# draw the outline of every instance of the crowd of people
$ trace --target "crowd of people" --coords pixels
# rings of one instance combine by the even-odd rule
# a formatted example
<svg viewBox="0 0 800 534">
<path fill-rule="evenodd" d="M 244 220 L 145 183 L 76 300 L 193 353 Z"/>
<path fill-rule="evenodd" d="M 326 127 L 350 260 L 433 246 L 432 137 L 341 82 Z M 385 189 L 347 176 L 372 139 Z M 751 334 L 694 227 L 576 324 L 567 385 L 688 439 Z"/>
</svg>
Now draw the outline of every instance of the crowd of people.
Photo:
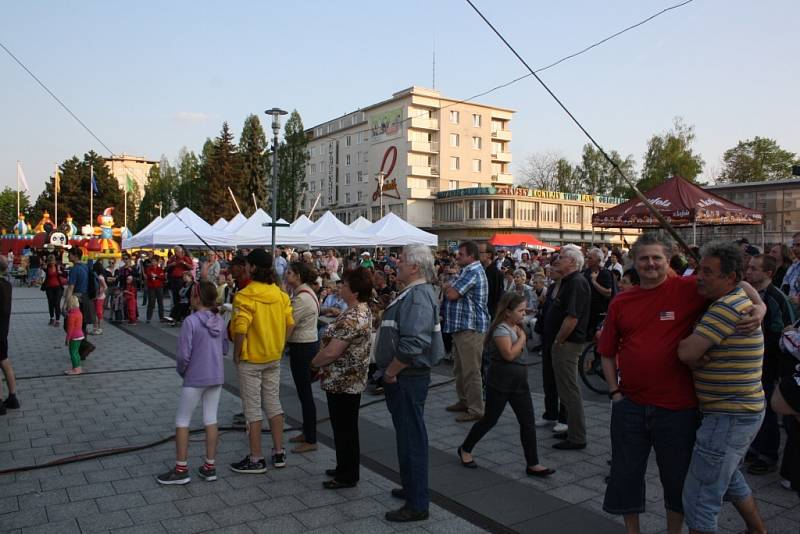
<svg viewBox="0 0 800 534">
<path fill-rule="evenodd" d="M 161 484 L 186 484 L 191 478 L 187 464 L 189 420 L 202 400 L 207 449 L 199 477 L 216 480 L 217 410 L 223 378 L 222 355 L 231 352 L 238 373 L 242 410 L 234 419 L 247 427 L 248 454 L 229 468 L 237 473 L 258 474 L 287 465 L 280 394 L 280 361 L 286 354 L 302 412 L 302 432 L 288 439 L 297 455 L 318 450 L 313 382 L 325 391 L 336 451 L 336 465 L 325 472 L 324 489 L 356 487 L 359 480 L 359 408 L 364 391 L 384 395 L 395 429 L 401 485 L 391 493 L 406 503 L 385 516 L 390 521 L 414 521 L 428 518 L 428 445 L 424 409 L 432 370 L 444 357 L 452 360 L 456 399 L 446 408 L 461 423 L 472 423 L 456 453 L 462 467 L 477 468 L 476 448 L 510 404 L 517 419 L 527 476 L 553 477 L 557 467 L 540 464 L 536 430 L 551 427 L 558 451 L 585 450 L 588 440 L 583 394 L 578 379 L 579 357 L 587 343 L 596 343 L 611 401 L 611 467 L 603 509 L 623 516 L 628 532 L 639 532 L 639 515 L 645 511 L 645 475 L 650 451 L 654 449 L 663 489 L 668 532 L 714 532 L 724 499 L 733 503 L 751 532 L 766 532 L 742 469 L 759 476 L 779 469 L 784 487 L 800 492 L 800 384 L 797 312 L 800 307 L 800 232 L 790 247 L 776 244 L 765 253 L 745 241 L 712 244 L 682 252 L 665 233 L 644 233 L 629 249 L 564 245 L 556 253 L 522 247 L 496 251 L 489 243 L 462 242 L 455 251 L 441 250 L 435 257 L 428 247 L 410 246 L 389 254 L 352 251 L 342 257 L 335 251 L 247 250 L 234 254 L 202 253 L 198 259 L 179 246 L 166 258 L 141 255 L 123 257 L 116 265 L 85 264 L 78 249 L 70 249 L 68 273 L 53 256 L 44 258 L 42 276 L 52 326 L 59 326 L 63 316 L 71 360 L 70 375 L 81 374 L 81 362 L 93 348 L 86 337 L 101 334 L 103 318 L 137 324 L 140 292 L 148 323 L 157 308 L 159 321 L 180 327 L 177 370 L 184 380 L 176 417 L 177 465 L 157 479 Z M 528 377 L 533 355 L 540 354 L 544 411 L 535 416 Z M 266 455 L 260 439 L 265 415 L 270 429 L 272 450 Z M 6 407 L 17 404 L 12 370 Z M 788 440 L 780 459 L 781 426 Z M 173 306 L 165 314 L 165 289 Z"/>
</svg>

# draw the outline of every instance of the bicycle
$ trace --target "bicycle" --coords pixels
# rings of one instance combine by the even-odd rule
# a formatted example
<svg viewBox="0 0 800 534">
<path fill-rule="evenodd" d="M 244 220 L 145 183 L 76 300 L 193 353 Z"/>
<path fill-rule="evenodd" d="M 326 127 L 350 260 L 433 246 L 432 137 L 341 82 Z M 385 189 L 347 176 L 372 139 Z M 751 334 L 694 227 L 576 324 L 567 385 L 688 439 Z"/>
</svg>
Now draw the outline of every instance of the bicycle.
<svg viewBox="0 0 800 534">
<path fill-rule="evenodd" d="M 596 350 L 596 343 L 590 343 L 584 349 L 579 357 L 578 368 L 580 377 L 584 384 L 592 391 L 601 394 L 607 395 L 609 391 L 608 385 L 606 381 L 602 365 L 602 357 Z"/>
</svg>

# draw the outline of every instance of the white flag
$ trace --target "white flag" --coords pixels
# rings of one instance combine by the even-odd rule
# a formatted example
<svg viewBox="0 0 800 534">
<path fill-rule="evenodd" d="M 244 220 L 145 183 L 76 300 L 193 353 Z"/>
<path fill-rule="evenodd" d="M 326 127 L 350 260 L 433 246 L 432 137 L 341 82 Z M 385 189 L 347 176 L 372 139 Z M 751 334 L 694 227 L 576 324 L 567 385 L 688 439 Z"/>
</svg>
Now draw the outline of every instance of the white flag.
<svg viewBox="0 0 800 534">
<path fill-rule="evenodd" d="M 26 192 L 29 192 L 30 190 L 23 171 L 20 163 L 18 162 L 17 161 L 17 165 L 18 169 L 17 170 L 19 179 L 23 187 Z"/>
</svg>

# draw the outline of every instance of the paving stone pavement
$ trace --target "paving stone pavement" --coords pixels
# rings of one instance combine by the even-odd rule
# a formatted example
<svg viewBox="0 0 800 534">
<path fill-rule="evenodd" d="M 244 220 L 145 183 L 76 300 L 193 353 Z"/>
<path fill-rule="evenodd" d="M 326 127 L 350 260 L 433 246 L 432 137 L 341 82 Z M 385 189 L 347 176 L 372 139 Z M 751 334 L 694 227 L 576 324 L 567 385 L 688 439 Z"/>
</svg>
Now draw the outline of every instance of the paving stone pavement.
<svg viewBox="0 0 800 534">
<path fill-rule="evenodd" d="M 289 456 L 289 467 L 259 476 L 235 475 L 223 466 L 247 453 L 243 436 L 237 432 L 222 435 L 217 462 L 222 466 L 218 482 L 206 483 L 196 479 L 184 487 L 160 487 L 152 477 L 171 466 L 175 456 L 171 442 L 142 451 L 44 469 L 0 476 L 0 532 L 197 532 L 207 530 L 226 532 L 389 532 L 402 529 L 412 532 L 476 532 L 482 529 L 433 504 L 430 522 L 399 526 L 382 520 L 383 512 L 399 504 L 387 494 L 394 483 L 377 473 L 363 468 L 360 487 L 333 493 L 319 489 L 323 471 L 334 463 L 333 450 L 321 444 L 317 453 Z M 170 358 L 120 329 L 107 327 L 104 335 L 92 338 L 99 348 L 86 363 L 87 376 L 72 378 L 56 376 L 69 364 L 62 331 L 48 326 L 44 295 L 40 291 L 16 287 L 9 347 L 19 377 L 48 376 L 21 380 L 19 386 L 23 409 L 0 418 L 0 469 L 48 460 L 85 451 L 138 444 L 162 438 L 171 432 L 180 382 Z M 620 523 L 621 519 L 604 513 L 601 509 L 610 452 L 608 433 L 610 414 L 607 399 L 587 391 L 585 395 L 589 445 L 584 451 L 555 451 L 549 428 L 540 429 L 538 440 L 541 462 L 558 470 L 549 480 L 526 477 L 516 422 L 510 408 L 474 451 L 480 467 Z M 452 456 L 470 427 L 456 422 L 443 408 L 453 401 L 454 391 L 447 364 L 437 369 L 431 382 L 442 385 L 431 390 L 425 410 L 431 446 Z M 755 477 L 747 475 L 770 533 L 800 533 L 800 503 L 795 493 L 780 488 L 777 474 Z M 651 456 L 647 478 L 648 511 L 641 518 L 643 533 L 665 533 L 663 499 L 655 462 Z M 364 396 L 362 404 L 379 401 L 362 408 L 361 418 L 387 429 L 387 440 L 393 440 L 389 415 L 380 397 Z M 727 504 L 720 517 L 721 533 L 740 532 L 744 526 L 733 508 Z M 239 398 L 224 390 L 218 416 L 223 426 L 240 407 Z M 154 325 L 133 326 L 135 334 L 146 339 L 154 332 L 176 338 L 179 330 Z M 197 468 L 204 452 L 200 436 L 190 447 L 190 468 Z M 532 391 L 541 391 L 540 367 L 536 363 L 529 368 Z M 293 388 L 288 363 L 284 360 L 283 384 Z M 544 397 L 534 392 L 535 413 L 541 413 Z M 324 393 L 316 389 L 319 406 L 324 406 Z M 191 427 L 201 426 L 198 412 Z M 317 411 L 320 418 L 327 416 L 325 407 Z"/>
</svg>

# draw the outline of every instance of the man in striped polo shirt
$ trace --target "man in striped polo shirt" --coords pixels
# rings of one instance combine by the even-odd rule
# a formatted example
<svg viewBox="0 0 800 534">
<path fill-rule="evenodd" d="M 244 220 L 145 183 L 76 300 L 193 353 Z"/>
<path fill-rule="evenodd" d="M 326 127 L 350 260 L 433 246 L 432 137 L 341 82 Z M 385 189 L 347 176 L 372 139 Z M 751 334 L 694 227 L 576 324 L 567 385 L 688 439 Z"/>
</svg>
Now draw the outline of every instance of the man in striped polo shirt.
<svg viewBox="0 0 800 534">
<path fill-rule="evenodd" d="M 707 245 L 701 251 L 702 258 L 697 271 L 698 294 L 713 301 L 697 324 L 693 333 L 679 344 L 678 357 L 693 368 L 695 388 L 703 418 L 697 433 L 688 474 L 684 482 L 683 501 L 685 520 L 692 533 L 717 532 L 717 519 L 724 499 L 732 502 L 746 523 L 749 534 L 766 532 L 749 487 L 739 467 L 764 418 L 765 401 L 761 381 L 764 340 L 761 329 L 748 333 L 737 331 L 737 323 L 753 304 L 738 284 L 742 280 L 743 263 L 741 253 L 733 243 L 714 242 Z"/>
</svg>

